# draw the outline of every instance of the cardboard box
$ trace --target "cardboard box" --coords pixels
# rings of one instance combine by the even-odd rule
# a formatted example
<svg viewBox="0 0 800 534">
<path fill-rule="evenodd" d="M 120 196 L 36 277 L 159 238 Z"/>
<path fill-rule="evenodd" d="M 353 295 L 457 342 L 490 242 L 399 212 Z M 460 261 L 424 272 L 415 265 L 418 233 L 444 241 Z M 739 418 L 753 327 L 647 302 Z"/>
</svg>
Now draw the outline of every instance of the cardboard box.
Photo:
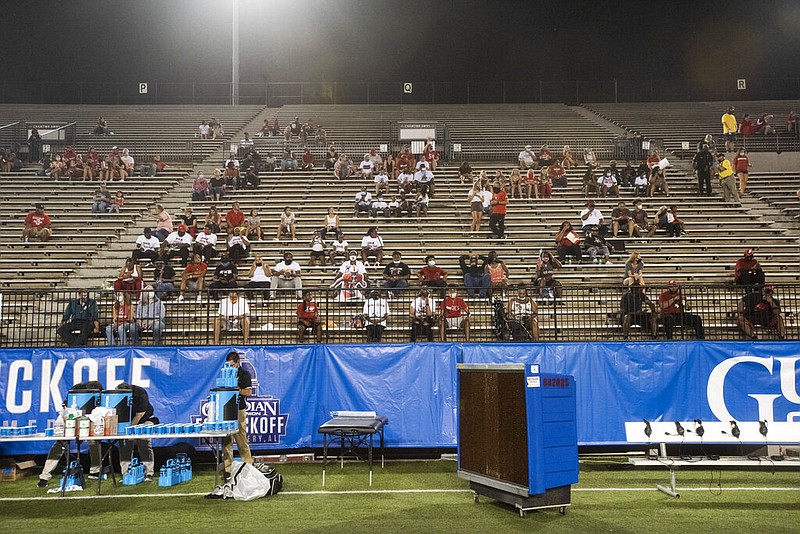
<svg viewBox="0 0 800 534">
<path fill-rule="evenodd" d="M 0 482 L 14 481 L 22 478 L 32 473 L 35 466 L 36 468 L 36 462 L 31 460 L 18 462 L 11 458 L 0 459 Z"/>
</svg>

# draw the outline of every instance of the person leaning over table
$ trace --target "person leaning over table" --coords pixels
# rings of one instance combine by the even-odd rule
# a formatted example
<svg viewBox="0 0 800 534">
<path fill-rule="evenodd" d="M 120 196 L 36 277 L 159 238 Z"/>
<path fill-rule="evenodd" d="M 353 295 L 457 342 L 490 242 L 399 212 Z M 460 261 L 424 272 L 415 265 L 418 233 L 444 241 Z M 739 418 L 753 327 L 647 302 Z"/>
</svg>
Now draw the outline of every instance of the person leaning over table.
<svg viewBox="0 0 800 534">
<path fill-rule="evenodd" d="M 151 481 L 154 474 L 154 457 L 151 439 L 127 439 L 121 441 L 119 445 L 119 455 L 121 471 L 123 475 L 127 472 L 132 458 L 134 445 L 136 446 L 138 459 L 145 467 L 145 482 Z M 154 417 L 154 410 L 149 400 L 149 396 L 144 388 L 127 383 L 122 383 L 117 386 L 118 390 L 132 391 L 131 426 L 138 425 L 152 425 L 159 424 L 158 418 Z"/>
<path fill-rule="evenodd" d="M 252 464 L 253 462 L 247 436 L 247 398 L 253 395 L 251 374 L 246 370 L 242 368 L 239 353 L 233 351 L 228 353 L 225 361 L 230 363 L 233 367 L 237 369 L 237 386 L 239 395 L 238 414 L 238 429 L 236 433 L 230 436 L 223 437 L 223 459 L 226 479 L 230 477 L 233 458 L 233 441 L 235 440 L 241 458 L 244 463 Z"/>
<path fill-rule="evenodd" d="M 54 441 L 45 461 L 43 469 L 39 477 L 37 487 L 42 488 L 47 487 L 50 479 L 64 453 L 64 441 Z M 92 479 L 96 479 L 99 475 L 101 468 L 101 454 L 100 441 L 89 441 L 90 468 L 88 478 Z M 104 389 L 102 384 L 98 381 L 88 381 L 77 384 L 70 388 L 69 392 L 74 392 L 80 390 L 90 390 L 100 392 Z M 66 408 L 66 399 L 62 405 Z"/>
</svg>

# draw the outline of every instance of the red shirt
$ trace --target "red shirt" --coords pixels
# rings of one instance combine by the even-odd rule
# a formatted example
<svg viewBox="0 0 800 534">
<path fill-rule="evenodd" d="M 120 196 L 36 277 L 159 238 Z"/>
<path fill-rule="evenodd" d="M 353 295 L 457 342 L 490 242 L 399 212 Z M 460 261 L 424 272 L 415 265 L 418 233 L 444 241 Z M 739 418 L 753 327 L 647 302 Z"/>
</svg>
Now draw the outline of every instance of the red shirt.
<svg viewBox="0 0 800 534">
<path fill-rule="evenodd" d="M 430 150 L 425 151 L 424 158 L 429 163 L 439 159 L 439 157 L 438 152 L 434 149 Z"/>
<path fill-rule="evenodd" d="M 678 314 L 682 313 L 682 308 L 676 304 L 680 302 L 680 300 L 677 300 L 671 305 L 667 308 L 663 308 L 662 304 L 674 297 L 680 295 L 680 291 L 674 294 L 670 290 L 666 290 L 660 294 L 658 298 L 661 312 L 661 314 Z"/>
<path fill-rule="evenodd" d="M 131 306 L 127 305 L 121 305 L 113 311 L 114 321 L 115 325 L 120 325 L 124 323 L 131 322 L 132 312 Z"/>
<path fill-rule="evenodd" d="M 452 298 L 448 296 L 442 303 L 442 308 L 445 314 L 445 318 L 454 318 L 461 317 L 463 311 L 467 309 L 467 305 L 461 297 Z"/>
<path fill-rule="evenodd" d="M 747 172 L 749 169 L 749 159 L 747 155 L 737 155 L 734 159 L 734 165 L 736 172 Z"/>
<path fill-rule="evenodd" d="M 548 171 L 552 179 L 553 178 L 559 178 L 565 174 L 565 170 L 563 166 L 559 164 L 554 164 L 548 167 Z"/>
<path fill-rule="evenodd" d="M 231 209 L 226 215 L 226 222 L 231 225 L 235 227 L 243 225 L 245 218 L 245 214 L 241 209 L 237 212 Z"/>
<path fill-rule="evenodd" d="M 44 228 L 49 227 L 51 222 L 49 216 L 46 214 L 38 215 L 35 211 L 28 214 L 25 219 L 25 223 L 26 227 Z"/>
<path fill-rule="evenodd" d="M 443 279 L 446 273 L 447 272 L 440 267 L 436 266 L 427 266 L 427 265 L 419 270 L 419 274 L 423 281 L 437 281 Z"/>
<path fill-rule="evenodd" d="M 507 195 L 505 191 L 502 190 L 498 193 L 494 193 L 492 197 L 492 214 L 501 214 L 505 215 L 507 212 Z"/>
<path fill-rule="evenodd" d="M 298 318 L 306 321 L 313 322 L 317 322 L 317 304 L 312 301 L 310 302 L 302 302 L 298 304 L 296 313 Z"/>
<path fill-rule="evenodd" d="M 185 269 L 185 274 L 202 274 L 206 272 L 208 267 L 205 262 L 201 262 L 197 264 L 193 263 L 188 264 Z"/>
</svg>

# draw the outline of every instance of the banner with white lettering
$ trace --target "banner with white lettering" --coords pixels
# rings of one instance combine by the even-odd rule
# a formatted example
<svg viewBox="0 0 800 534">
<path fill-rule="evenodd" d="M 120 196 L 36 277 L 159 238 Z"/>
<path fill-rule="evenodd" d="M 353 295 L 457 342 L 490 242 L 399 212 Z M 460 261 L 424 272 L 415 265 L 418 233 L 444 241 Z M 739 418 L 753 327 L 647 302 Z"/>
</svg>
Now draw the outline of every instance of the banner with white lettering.
<svg viewBox="0 0 800 534">
<path fill-rule="evenodd" d="M 390 447 L 454 447 L 457 437 L 456 363 L 540 363 L 542 372 L 574 375 L 577 388 L 579 444 L 589 445 L 626 443 L 625 423 L 643 421 L 751 421 L 800 422 L 800 342 L 677 342 L 635 343 L 459 344 L 253 346 L 233 348 L 243 355 L 243 367 L 252 374 L 254 392 L 248 403 L 249 436 L 254 449 L 285 449 L 322 446 L 317 429 L 336 410 L 373 410 L 390 417 L 385 436 Z M 54 419 L 72 384 L 99 379 L 109 390 L 124 380 L 147 388 L 156 416 L 165 423 L 201 421 L 207 416 L 207 398 L 230 347 L 100 347 L 81 349 L 8 349 L 0 351 L 0 425 L 26 425 L 34 421 L 42 430 Z M 47 452 L 47 443 L 6 444 L 0 444 L 0 455 Z"/>
</svg>

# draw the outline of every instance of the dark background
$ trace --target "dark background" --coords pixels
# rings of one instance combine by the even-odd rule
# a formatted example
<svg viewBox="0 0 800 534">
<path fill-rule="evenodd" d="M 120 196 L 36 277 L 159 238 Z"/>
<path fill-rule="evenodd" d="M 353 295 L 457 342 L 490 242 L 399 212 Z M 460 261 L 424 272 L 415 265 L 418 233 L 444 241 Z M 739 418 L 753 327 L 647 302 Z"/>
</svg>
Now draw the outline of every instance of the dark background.
<svg viewBox="0 0 800 534">
<path fill-rule="evenodd" d="M 287 82 L 495 82 L 500 81 L 691 80 L 691 86 L 708 89 L 744 78 L 754 80 L 797 77 L 800 66 L 800 1 L 630 2 L 521 1 L 255 0 L 240 0 L 240 81 L 244 83 Z M 4 69 L 4 98 L 39 83 L 220 83 L 231 82 L 231 40 L 232 0 L 46 0 L 3 2 L 1 41 Z"/>
</svg>

